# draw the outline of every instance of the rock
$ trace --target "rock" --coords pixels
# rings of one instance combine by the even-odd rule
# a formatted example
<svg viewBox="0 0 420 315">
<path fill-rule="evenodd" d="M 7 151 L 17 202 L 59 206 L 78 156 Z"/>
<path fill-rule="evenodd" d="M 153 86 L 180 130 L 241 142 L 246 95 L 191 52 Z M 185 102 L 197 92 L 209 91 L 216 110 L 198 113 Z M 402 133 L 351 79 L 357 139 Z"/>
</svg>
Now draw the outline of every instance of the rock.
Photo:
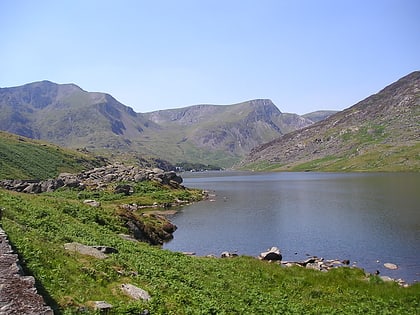
<svg viewBox="0 0 420 315">
<path fill-rule="evenodd" d="M 100 202 L 94 200 L 88 199 L 86 200 L 84 200 L 83 203 L 90 206 L 95 207 L 99 207 L 101 205 Z"/>
<path fill-rule="evenodd" d="M 84 245 L 76 242 L 72 242 L 74 243 L 68 243 L 64 244 L 64 248 L 69 251 L 73 252 L 77 252 L 83 255 L 86 255 L 94 257 L 99 259 L 103 259 L 107 258 L 106 254 L 105 254 L 101 251 L 91 246 Z"/>
<path fill-rule="evenodd" d="M 282 256 L 279 249 L 276 247 L 272 247 L 272 248 L 265 252 L 262 252 L 259 257 L 263 260 L 277 261 L 281 261 L 282 260 Z"/>
<path fill-rule="evenodd" d="M 130 284 L 122 284 L 121 287 L 122 291 L 126 294 L 132 298 L 136 300 L 140 300 L 149 301 L 151 298 L 148 292 L 142 289 Z"/>
<path fill-rule="evenodd" d="M 99 313 L 105 314 L 109 312 L 112 308 L 113 306 L 110 304 L 104 301 L 95 301 L 94 304 L 94 309 L 98 311 L 99 311 Z"/>
<path fill-rule="evenodd" d="M 386 276 L 380 276 L 381 279 L 385 282 L 392 282 L 395 280 L 391 278 L 392 277 Z"/>
<path fill-rule="evenodd" d="M 235 253 L 231 253 L 227 251 L 225 251 L 221 253 L 221 258 L 231 258 L 239 256 Z"/>
<path fill-rule="evenodd" d="M 384 263 L 384 267 L 391 270 L 395 270 L 399 268 L 398 267 L 396 264 L 390 263 Z"/>
<path fill-rule="evenodd" d="M 118 250 L 112 247 L 104 246 L 91 246 L 94 248 L 100 251 L 105 254 L 109 254 L 118 253 Z"/>
<path fill-rule="evenodd" d="M 127 184 L 120 184 L 122 185 L 117 185 L 114 190 L 114 194 L 115 193 L 117 194 L 122 193 L 127 196 L 132 194 L 134 192 L 133 187 Z"/>
<path fill-rule="evenodd" d="M 0 228 L 0 315 L 13 314 L 32 314 L 53 315 L 52 309 L 48 306 L 45 303 L 42 296 L 38 294 L 35 285 L 35 281 L 34 277 L 24 275 L 18 259 L 18 255 L 14 253 L 8 240 L 6 233 Z"/>
</svg>

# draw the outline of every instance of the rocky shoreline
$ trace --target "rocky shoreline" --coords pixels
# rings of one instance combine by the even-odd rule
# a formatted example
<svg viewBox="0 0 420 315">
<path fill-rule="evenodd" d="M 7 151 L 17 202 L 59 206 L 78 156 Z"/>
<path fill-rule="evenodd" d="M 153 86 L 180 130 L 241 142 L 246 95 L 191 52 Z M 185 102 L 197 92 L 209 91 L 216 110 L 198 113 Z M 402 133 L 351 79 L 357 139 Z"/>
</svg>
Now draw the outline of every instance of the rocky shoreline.
<svg viewBox="0 0 420 315">
<path fill-rule="evenodd" d="M 363 271 L 365 270 L 363 268 L 355 265 L 350 265 L 350 261 L 347 259 L 326 259 L 315 256 L 310 256 L 306 259 L 297 261 L 284 261 L 279 248 L 273 247 L 264 252 L 261 252 L 259 256 L 255 257 L 258 259 L 276 263 L 283 267 L 298 267 L 315 270 L 322 272 L 327 272 L 336 268 L 357 268 Z M 374 273 L 365 272 L 366 278 L 368 279 L 372 276 L 378 276 L 383 282 L 395 282 L 402 287 L 407 287 L 411 285 L 403 279 L 395 279 L 388 276 L 380 276 L 378 270 Z M 222 251 L 219 257 L 222 258 L 234 258 L 239 256 L 239 254 L 235 252 Z M 383 263 L 384 267 L 391 270 L 399 269 L 397 265 L 392 263 Z M 183 254 L 190 256 L 196 256 L 195 252 L 183 252 Z M 218 258 L 218 256 L 212 255 L 205 255 L 205 257 L 214 258 Z"/>
</svg>

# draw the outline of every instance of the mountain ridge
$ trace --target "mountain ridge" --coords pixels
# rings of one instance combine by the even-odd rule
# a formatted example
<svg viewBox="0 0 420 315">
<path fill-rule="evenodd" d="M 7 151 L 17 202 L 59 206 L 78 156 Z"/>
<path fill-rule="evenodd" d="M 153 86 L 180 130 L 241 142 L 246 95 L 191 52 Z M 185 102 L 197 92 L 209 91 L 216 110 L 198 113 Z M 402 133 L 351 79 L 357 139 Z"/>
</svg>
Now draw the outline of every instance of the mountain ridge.
<svg viewBox="0 0 420 315">
<path fill-rule="evenodd" d="M 420 71 L 415 71 L 350 107 L 308 127 L 287 134 L 253 149 L 247 157 L 240 163 L 241 167 L 256 168 L 266 168 L 282 170 L 324 169 L 337 170 L 368 169 L 386 170 L 390 167 L 389 163 L 398 163 L 389 160 L 393 154 L 402 164 L 406 164 L 407 168 L 416 170 L 420 169 L 418 160 L 420 156 L 419 152 L 420 80 Z M 407 153 L 411 153 L 409 161 L 400 161 Z M 396 169 L 405 169 L 404 165 L 400 167 L 394 165 Z"/>
<path fill-rule="evenodd" d="M 179 109 L 164 110 L 147 113 L 137 113 L 131 108 L 121 103 L 109 94 L 97 92 L 88 92 L 74 84 L 58 84 L 48 81 L 39 81 L 18 87 L 0 88 L 0 125 L 2 130 L 36 139 L 41 139 L 72 148 L 84 148 L 104 154 L 118 155 L 129 154 L 134 160 L 144 156 L 164 159 L 173 163 L 192 162 L 228 167 L 239 161 L 255 146 L 273 139 L 280 135 L 313 123 L 312 121 L 295 114 L 282 113 L 270 100 L 258 99 L 231 105 L 195 105 Z"/>
</svg>

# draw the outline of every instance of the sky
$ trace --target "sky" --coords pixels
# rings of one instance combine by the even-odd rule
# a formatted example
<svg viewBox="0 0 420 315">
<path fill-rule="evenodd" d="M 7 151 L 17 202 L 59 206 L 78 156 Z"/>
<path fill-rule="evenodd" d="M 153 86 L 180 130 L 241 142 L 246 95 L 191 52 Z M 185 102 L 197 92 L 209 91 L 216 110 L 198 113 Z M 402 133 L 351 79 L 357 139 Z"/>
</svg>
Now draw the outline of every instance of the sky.
<svg viewBox="0 0 420 315">
<path fill-rule="evenodd" d="M 149 0 L 0 0 L 0 87 L 17 86 L 36 81 L 47 80 L 59 83 L 73 83 L 90 92 L 107 92 L 138 113 L 201 104 L 233 104 L 252 99 L 271 99 L 282 112 L 302 114 L 322 109 L 343 110 L 413 71 L 420 70 L 420 0 L 271 0 Z"/>
</svg>

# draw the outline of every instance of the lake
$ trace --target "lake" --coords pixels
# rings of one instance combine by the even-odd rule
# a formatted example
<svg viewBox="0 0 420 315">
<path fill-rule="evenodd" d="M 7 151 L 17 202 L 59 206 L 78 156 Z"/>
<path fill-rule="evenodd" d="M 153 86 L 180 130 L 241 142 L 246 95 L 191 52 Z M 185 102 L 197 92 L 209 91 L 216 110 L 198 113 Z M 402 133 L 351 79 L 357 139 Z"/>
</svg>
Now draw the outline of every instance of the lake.
<svg viewBox="0 0 420 315">
<path fill-rule="evenodd" d="M 173 240 L 165 244 L 164 248 L 174 251 L 194 252 L 198 255 L 214 254 L 218 256 L 224 251 L 235 252 L 241 255 L 257 256 L 263 251 L 273 246 L 281 248 L 283 260 L 301 260 L 312 254 L 327 259 L 349 259 L 351 263 L 370 272 L 380 271 L 381 275 L 387 275 L 393 278 L 402 278 L 409 282 L 420 281 L 420 174 L 414 173 L 258 173 L 230 172 L 183 173 L 184 186 L 206 189 L 211 194 L 210 199 L 184 207 L 171 219 L 178 227 Z M 399 270 L 389 270 L 382 266 L 387 262 L 398 264 Z"/>
</svg>

